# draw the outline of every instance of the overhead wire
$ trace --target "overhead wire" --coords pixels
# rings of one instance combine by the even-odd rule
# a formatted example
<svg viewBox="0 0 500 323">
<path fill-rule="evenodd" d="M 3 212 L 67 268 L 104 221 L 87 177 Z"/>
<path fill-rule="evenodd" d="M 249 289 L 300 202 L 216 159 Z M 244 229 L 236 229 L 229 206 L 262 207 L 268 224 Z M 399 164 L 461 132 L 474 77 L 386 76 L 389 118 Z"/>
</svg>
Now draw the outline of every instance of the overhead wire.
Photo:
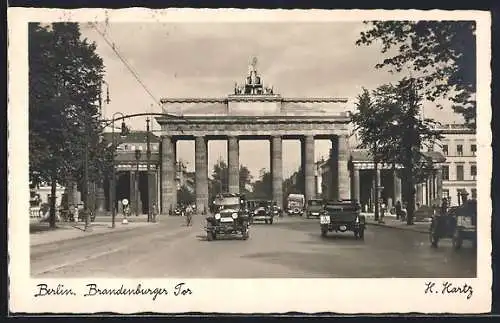
<svg viewBox="0 0 500 323">
<path fill-rule="evenodd" d="M 103 39 L 129 71 L 133 75 L 136 80 L 153 100 L 157 105 L 161 107 L 160 102 L 156 97 L 149 89 L 141 79 L 139 75 L 118 50 L 116 44 L 108 39 L 105 34 L 101 31 L 99 29 L 95 23 L 90 22 L 90 24 L 93 28 Z"/>
</svg>

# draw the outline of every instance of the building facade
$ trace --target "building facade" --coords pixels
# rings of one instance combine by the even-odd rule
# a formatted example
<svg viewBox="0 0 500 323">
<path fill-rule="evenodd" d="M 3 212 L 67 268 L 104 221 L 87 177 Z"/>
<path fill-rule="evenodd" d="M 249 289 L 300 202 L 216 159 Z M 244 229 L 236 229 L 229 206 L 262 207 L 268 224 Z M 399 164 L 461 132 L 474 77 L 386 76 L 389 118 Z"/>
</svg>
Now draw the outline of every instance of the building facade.
<svg viewBox="0 0 500 323">
<path fill-rule="evenodd" d="M 286 139 L 298 139 L 301 143 L 301 171 L 293 176 L 300 176 L 301 189 L 307 199 L 321 197 L 329 199 L 358 199 L 366 210 L 373 209 L 375 192 L 379 188 L 382 199 L 390 206 L 396 202 L 405 200 L 401 182 L 391 166 L 383 165 L 375 173 L 373 162 L 367 152 L 353 149 L 349 145 L 350 129 L 350 117 L 346 107 L 347 99 L 330 97 L 316 98 L 286 98 L 276 93 L 273 87 L 265 86 L 254 62 L 249 68 L 249 72 L 242 85 L 235 84 L 233 93 L 221 98 L 165 98 L 161 100 L 164 115 L 156 118 L 162 129 L 154 135 L 149 134 L 151 148 L 150 171 L 147 175 L 146 143 L 147 133 L 135 131 L 125 138 L 115 137 L 119 144 L 116 161 L 117 178 L 116 195 L 117 201 L 127 198 L 138 213 L 146 213 L 149 197 L 157 212 L 169 214 L 177 206 L 177 191 L 184 185 L 193 190 L 196 197 L 196 207 L 201 214 L 209 211 L 208 180 L 208 141 L 213 140 L 227 140 L 228 154 L 228 177 L 227 190 L 232 193 L 239 193 L 239 143 L 243 140 L 266 140 L 270 142 L 270 151 L 272 186 L 272 197 L 282 208 L 284 199 L 283 184 L 282 141 Z M 426 152 L 434 160 L 434 171 L 425 182 L 417 185 L 417 203 L 430 205 L 444 197 L 449 197 L 453 204 L 458 202 L 458 193 L 468 192 L 470 197 L 476 197 L 475 178 L 477 171 L 475 160 L 475 133 L 453 126 L 446 126 L 443 130 L 446 136 L 441 144 Z M 177 162 L 176 143 L 182 140 L 193 140 L 195 144 L 195 173 L 188 173 L 183 162 Z M 327 159 L 315 162 L 315 139 L 327 139 L 331 141 L 332 148 Z M 104 180 L 101 208 L 111 210 L 109 180 Z M 375 188 L 373 184 L 376 177 L 380 178 L 381 187 Z"/>
<path fill-rule="evenodd" d="M 195 140 L 195 190 L 197 210 L 203 213 L 209 211 L 208 188 L 208 162 L 207 145 L 210 140 L 228 140 L 228 167 L 229 171 L 228 192 L 239 193 L 239 141 L 244 140 L 268 140 L 270 144 L 272 184 L 272 198 L 282 207 L 283 197 L 282 140 L 287 139 L 300 139 L 302 149 L 301 158 L 305 186 L 304 191 L 306 198 L 316 197 L 317 186 L 315 180 L 314 139 L 330 139 L 335 150 L 334 156 L 331 160 L 332 167 L 339 170 L 334 185 L 333 194 L 337 197 L 348 198 L 350 194 L 347 149 L 349 115 L 346 110 L 347 99 L 330 97 L 324 98 L 285 98 L 275 92 L 273 87 L 265 86 L 261 77 L 257 71 L 256 64 L 249 66 L 249 72 L 242 85 L 235 84 L 233 93 L 223 98 L 162 98 L 163 112 L 169 116 L 155 118 L 162 128 L 160 166 L 160 194 L 159 198 L 162 214 L 168 211 L 175 202 L 175 193 L 172 189 L 175 185 L 176 142 L 180 140 Z"/>
<path fill-rule="evenodd" d="M 440 205 L 442 198 L 446 198 L 451 205 L 461 205 L 465 195 L 468 199 L 477 199 L 476 182 L 477 172 L 476 153 L 477 149 L 475 131 L 462 124 L 447 124 L 438 127 L 444 137 L 423 153 L 432 158 L 434 169 L 425 181 L 416 185 L 416 205 Z M 379 176 L 380 190 L 380 198 L 390 207 L 398 201 L 405 201 L 406 197 L 402 191 L 402 183 L 392 165 L 379 165 L 379 170 L 375 174 L 373 160 L 367 150 L 350 149 L 349 167 L 352 192 L 351 196 L 360 202 L 364 210 L 373 211 L 376 191 L 375 184 L 375 176 Z M 323 198 L 331 196 L 330 192 L 335 174 L 331 172 L 330 162 L 326 161 L 320 164 L 320 173 L 322 184 Z"/>
<path fill-rule="evenodd" d="M 446 197 L 450 201 L 451 205 L 460 205 L 463 194 L 469 199 L 477 199 L 477 193 L 476 183 L 477 175 L 477 156 L 476 131 L 462 124 L 446 124 L 439 127 L 442 132 L 443 138 L 439 143 L 434 144 L 431 150 L 439 152 L 445 156 L 446 160 L 442 165 L 443 173 L 443 178 L 442 197 Z"/>
</svg>

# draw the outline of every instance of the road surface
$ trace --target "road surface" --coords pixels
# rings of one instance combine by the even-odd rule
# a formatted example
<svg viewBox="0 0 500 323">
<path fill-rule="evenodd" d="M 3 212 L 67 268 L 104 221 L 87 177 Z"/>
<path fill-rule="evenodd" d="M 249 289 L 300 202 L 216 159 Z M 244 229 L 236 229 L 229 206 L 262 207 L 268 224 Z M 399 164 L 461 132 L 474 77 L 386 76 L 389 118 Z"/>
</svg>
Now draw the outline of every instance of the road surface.
<svg viewBox="0 0 500 323">
<path fill-rule="evenodd" d="M 31 252 L 31 272 L 34 277 L 53 277 L 78 278 L 82 277 L 105 278 L 306 278 L 396 278 L 459 277 L 468 278 L 476 276 L 476 252 L 467 241 L 459 252 L 452 249 L 451 241 L 442 240 L 438 249 L 430 248 L 427 234 L 370 225 L 365 232 L 365 240 L 355 240 L 352 233 L 331 233 L 325 238 L 321 238 L 318 219 L 306 219 L 298 217 L 286 217 L 278 219 L 273 225 L 255 224 L 250 228 L 250 237 L 247 241 L 229 237 L 209 242 L 203 229 L 203 217 L 194 217 L 194 226 L 186 227 L 181 217 L 170 217 L 158 223 L 128 231 L 92 236 L 32 247 Z"/>
</svg>

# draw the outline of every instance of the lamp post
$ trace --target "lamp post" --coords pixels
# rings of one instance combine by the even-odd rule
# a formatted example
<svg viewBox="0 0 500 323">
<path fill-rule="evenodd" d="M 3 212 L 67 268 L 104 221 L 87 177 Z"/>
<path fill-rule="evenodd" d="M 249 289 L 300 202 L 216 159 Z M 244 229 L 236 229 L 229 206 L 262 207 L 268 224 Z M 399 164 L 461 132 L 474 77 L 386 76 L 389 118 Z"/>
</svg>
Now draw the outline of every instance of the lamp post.
<svg viewBox="0 0 500 323">
<path fill-rule="evenodd" d="M 116 116 L 119 115 L 124 119 L 124 115 L 120 112 L 113 113 L 112 120 L 112 169 L 111 188 L 112 222 L 112 228 L 115 228 L 116 208 L 116 175 L 115 158 L 116 144 L 114 126 Z M 126 136 L 128 131 L 124 121 L 122 121 L 121 134 L 122 137 Z"/>
<path fill-rule="evenodd" d="M 139 163 L 141 156 L 141 150 L 137 149 L 135 150 L 136 166 L 135 186 L 135 204 L 136 216 L 140 215 L 139 214 Z"/>
<path fill-rule="evenodd" d="M 154 221 L 153 220 L 151 206 L 152 208 L 152 202 L 151 204 L 152 196 L 151 182 L 150 165 L 151 156 L 150 137 L 150 121 L 149 117 L 147 117 L 146 122 L 146 127 L 147 133 L 146 131 L 147 146 L 146 150 L 147 162 L 147 174 L 148 196 L 148 202 L 147 206 L 148 212 L 148 222 Z"/>
</svg>

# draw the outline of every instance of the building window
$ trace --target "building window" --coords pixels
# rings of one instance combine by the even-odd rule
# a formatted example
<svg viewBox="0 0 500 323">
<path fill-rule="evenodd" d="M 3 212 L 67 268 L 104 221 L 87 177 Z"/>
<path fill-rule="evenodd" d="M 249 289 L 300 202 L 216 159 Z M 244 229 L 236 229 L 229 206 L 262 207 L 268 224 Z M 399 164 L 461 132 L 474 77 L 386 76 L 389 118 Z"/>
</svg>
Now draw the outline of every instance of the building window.
<svg viewBox="0 0 500 323">
<path fill-rule="evenodd" d="M 476 144 L 472 144 L 471 147 L 471 152 L 473 156 L 476 156 L 477 147 Z"/>
<path fill-rule="evenodd" d="M 463 145 L 457 145 L 457 155 L 459 156 L 463 156 Z"/>
<path fill-rule="evenodd" d="M 442 151 L 444 155 L 448 155 L 448 145 L 443 145 L 442 147 Z"/>
<path fill-rule="evenodd" d="M 470 172 L 472 180 L 476 180 L 477 172 L 477 166 L 475 165 L 471 165 Z"/>
<path fill-rule="evenodd" d="M 462 165 L 457 165 L 456 170 L 457 180 L 460 181 L 464 180 L 464 166 Z"/>
<path fill-rule="evenodd" d="M 477 191 L 474 187 L 472 190 L 471 188 L 471 199 L 477 199 Z"/>
<path fill-rule="evenodd" d="M 442 168 L 442 179 L 445 180 L 449 180 L 449 166 L 447 165 L 443 165 Z"/>
</svg>

